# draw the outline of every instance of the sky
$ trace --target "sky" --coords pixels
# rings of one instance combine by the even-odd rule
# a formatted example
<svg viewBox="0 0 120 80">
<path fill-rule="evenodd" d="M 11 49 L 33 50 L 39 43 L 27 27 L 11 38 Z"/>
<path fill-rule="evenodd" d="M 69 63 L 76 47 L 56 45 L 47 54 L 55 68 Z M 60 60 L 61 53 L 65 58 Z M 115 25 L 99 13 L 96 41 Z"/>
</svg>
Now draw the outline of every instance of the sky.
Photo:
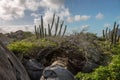
<svg viewBox="0 0 120 80">
<path fill-rule="evenodd" d="M 54 12 L 56 15 L 56 20 L 58 16 L 60 17 L 60 21 L 63 21 L 64 19 L 65 23 L 64 24 L 68 26 L 67 29 L 67 34 L 74 32 L 79 32 L 84 29 L 86 29 L 87 32 L 91 32 L 96 34 L 98 35 L 102 35 L 102 30 L 108 27 L 112 29 L 115 21 L 118 23 L 116 24 L 120 24 L 120 0 L 0 0 L 0 32 L 4 33 L 9 32 L 13 32 L 17 30 L 32 31 L 33 33 L 34 29 L 34 25 L 39 25 L 41 20 L 40 17 L 43 16 L 44 22 L 45 27 L 47 28 L 47 24 L 50 23 L 51 23 Z"/>
</svg>

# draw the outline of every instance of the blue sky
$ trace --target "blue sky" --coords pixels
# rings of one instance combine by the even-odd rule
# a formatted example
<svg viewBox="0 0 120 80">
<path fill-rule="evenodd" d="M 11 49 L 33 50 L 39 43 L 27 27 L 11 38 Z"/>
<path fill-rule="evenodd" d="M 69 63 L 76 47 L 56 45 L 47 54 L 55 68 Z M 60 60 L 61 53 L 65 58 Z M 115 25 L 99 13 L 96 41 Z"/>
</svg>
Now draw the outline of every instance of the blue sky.
<svg viewBox="0 0 120 80">
<path fill-rule="evenodd" d="M 40 16 L 42 15 L 44 19 L 45 23 L 43 24 L 47 24 L 51 22 L 52 17 L 53 13 L 56 13 L 56 16 L 60 16 L 61 20 L 64 20 L 66 25 L 68 25 L 68 31 L 66 32 L 71 33 L 72 31 L 76 31 L 79 32 L 84 28 L 88 29 L 88 32 L 96 33 L 99 35 L 101 35 L 102 30 L 106 28 L 104 27 L 108 27 L 112 28 L 114 22 L 117 21 L 118 24 L 120 24 L 120 0 L 0 0 L 0 32 L 7 32 L 14 31 L 19 29 L 33 31 L 35 23 L 36 25 L 40 24 Z"/>
</svg>

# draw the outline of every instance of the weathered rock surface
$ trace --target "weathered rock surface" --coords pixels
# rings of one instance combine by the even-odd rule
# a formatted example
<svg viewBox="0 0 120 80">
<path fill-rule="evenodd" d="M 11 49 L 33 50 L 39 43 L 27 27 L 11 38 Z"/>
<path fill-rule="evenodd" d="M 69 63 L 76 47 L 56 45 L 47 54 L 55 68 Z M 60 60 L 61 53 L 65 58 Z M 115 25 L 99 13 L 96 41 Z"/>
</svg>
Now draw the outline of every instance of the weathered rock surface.
<svg viewBox="0 0 120 80">
<path fill-rule="evenodd" d="M 50 66 L 46 68 L 45 69 L 43 73 L 43 75 L 40 80 L 75 80 L 75 79 L 72 73 L 62 67 L 58 66 L 56 66 L 52 67 L 54 66 Z"/>
<path fill-rule="evenodd" d="M 24 60 L 23 64 L 26 69 L 28 73 L 28 75 L 29 75 L 31 80 L 39 80 L 42 75 L 42 74 L 44 67 L 42 64 L 35 59 L 31 59 L 27 60 Z"/>
<path fill-rule="evenodd" d="M 46 67 L 43 72 L 43 74 L 40 80 L 75 80 L 74 76 L 70 71 L 65 68 L 66 64 L 65 64 L 61 61 L 57 61 L 53 62 L 51 66 Z"/>
<path fill-rule="evenodd" d="M 0 80 L 30 80 L 30 79 L 25 69 L 21 63 L 11 51 L 9 51 L 0 41 Z"/>
<path fill-rule="evenodd" d="M 10 38 L 9 38 L 5 35 L 1 33 L 0 34 L 0 40 L 4 45 L 8 45 L 10 42 Z"/>
<path fill-rule="evenodd" d="M 25 32 L 21 30 L 17 30 L 19 31 L 8 33 L 6 35 L 7 37 L 15 40 L 20 40 L 24 39 L 28 37 L 31 37 L 32 35 L 32 33 L 30 32 Z"/>
</svg>

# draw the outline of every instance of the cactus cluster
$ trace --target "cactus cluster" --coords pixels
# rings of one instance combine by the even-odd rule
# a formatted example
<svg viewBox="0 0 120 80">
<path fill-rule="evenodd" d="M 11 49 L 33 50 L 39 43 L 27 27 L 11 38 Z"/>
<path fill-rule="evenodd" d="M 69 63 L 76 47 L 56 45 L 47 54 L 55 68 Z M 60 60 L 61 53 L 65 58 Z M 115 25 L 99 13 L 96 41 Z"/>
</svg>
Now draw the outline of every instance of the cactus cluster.
<svg viewBox="0 0 120 80">
<path fill-rule="evenodd" d="M 58 17 L 56 23 L 55 20 L 55 15 L 54 13 L 51 25 L 49 23 L 47 27 L 49 28 L 45 28 L 43 24 L 43 18 L 41 15 L 41 26 L 40 24 L 38 28 L 35 24 L 35 30 L 36 38 L 38 39 L 39 38 L 43 38 L 49 36 L 62 36 L 63 37 L 64 36 L 66 31 L 67 26 L 66 24 L 64 29 L 63 26 L 64 22 L 63 20 L 61 24 L 60 21 L 60 17 Z M 55 30 L 54 34 L 53 32 L 53 27 Z"/>
<path fill-rule="evenodd" d="M 107 42 L 107 40 L 111 41 L 111 44 L 115 44 L 119 41 L 120 35 L 118 34 L 118 30 L 119 24 L 116 24 L 116 22 L 114 22 L 114 26 L 112 30 L 109 29 L 108 31 L 108 27 L 104 30 L 103 31 L 103 38 L 107 39 L 106 40 Z"/>
</svg>

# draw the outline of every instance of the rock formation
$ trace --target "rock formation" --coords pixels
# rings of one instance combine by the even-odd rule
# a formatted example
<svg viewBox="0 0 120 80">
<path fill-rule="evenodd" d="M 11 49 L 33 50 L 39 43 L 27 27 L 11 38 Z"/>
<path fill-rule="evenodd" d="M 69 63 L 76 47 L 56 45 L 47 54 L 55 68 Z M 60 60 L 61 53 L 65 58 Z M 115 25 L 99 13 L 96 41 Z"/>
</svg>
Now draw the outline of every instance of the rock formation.
<svg viewBox="0 0 120 80">
<path fill-rule="evenodd" d="M 2 43 L 1 41 L 0 43 L 0 80 L 30 80 L 30 79 L 25 69 L 21 63 L 12 52 L 7 49 Z"/>
</svg>

